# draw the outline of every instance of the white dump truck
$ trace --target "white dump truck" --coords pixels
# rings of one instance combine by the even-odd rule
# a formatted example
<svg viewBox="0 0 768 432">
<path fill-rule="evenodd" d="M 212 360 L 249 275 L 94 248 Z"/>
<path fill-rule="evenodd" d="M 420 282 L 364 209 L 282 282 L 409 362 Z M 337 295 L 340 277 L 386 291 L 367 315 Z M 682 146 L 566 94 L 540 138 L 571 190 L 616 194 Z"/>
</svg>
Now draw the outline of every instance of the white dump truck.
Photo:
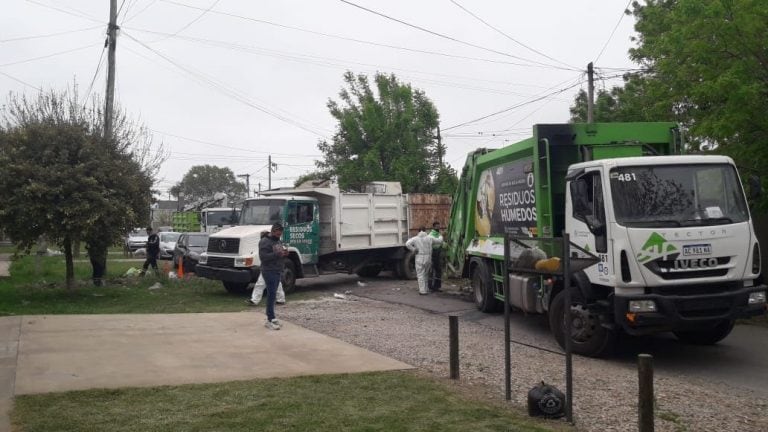
<svg viewBox="0 0 768 432">
<path fill-rule="evenodd" d="M 290 251 L 283 276 L 284 291 L 291 292 L 294 288 L 296 279 L 335 273 L 355 273 L 362 276 L 374 277 L 384 270 L 392 270 L 399 278 L 414 279 L 415 273 L 412 256 L 404 246 L 409 236 L 410 224 L 417 220 L 418 203 L 410 203 L 408 195 L 403 193 L 399 182 L 377 182 L 369 184 L 362 193 L 343 192 L 333 184 L 314 184 L 310 182 L 297 188 L 263 191 L 259 197 L 246 200 L 242 206 L 239 226 L 216 232 L 209 237 L 207 252 L 203 253 L 197 267 L 197 275 L 222 282 L 228 291 L 238 293 L 247 291 L 250 283 L 257 280 L 260 266 L 258 247 L 262 231 L 267 231 L 277 221 L 284 225 L 283 241 Z M 446 204 L 443 210 L 446 216 L 450 206 Z"/>
</svg>

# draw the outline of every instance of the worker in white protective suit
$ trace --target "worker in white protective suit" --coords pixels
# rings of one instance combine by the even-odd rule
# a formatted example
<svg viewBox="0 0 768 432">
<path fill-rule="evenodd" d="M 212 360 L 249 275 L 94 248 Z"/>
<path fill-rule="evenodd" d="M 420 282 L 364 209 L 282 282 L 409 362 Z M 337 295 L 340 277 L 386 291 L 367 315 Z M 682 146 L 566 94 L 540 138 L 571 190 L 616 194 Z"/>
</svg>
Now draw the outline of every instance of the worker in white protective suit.
<svg viewBox="0 0 768 432">
<path fill-rule="evenodd" d="M 258 278 L 253 287 L 252 295 L 250 299 L 246 300 L 246 303 L 252 306 L 257 306 L 260 302 L 263 296 L 266 286 L 266 284 L 262 274 L 260 273 Z M 278 285 L 276 293 L 276 304 L 286 304 L 285 295 L 282 283 L 281 281 Z M 261 231 L 261 238 L 264 238 L 270 231 Z"/>
<path fill-rule="evenodd" d="M 442 238 L 432 237 L 428 235 L 425 228 L 420 228 L 419 233 L 407 241 L 405 245 L 409 250 L 416 252 L 415 261 L 419 290 L 420 295 L 428 295 L 428 279 L 431 266 L 431 259 L 433 246 L 442 244 Z"/>
</svg>

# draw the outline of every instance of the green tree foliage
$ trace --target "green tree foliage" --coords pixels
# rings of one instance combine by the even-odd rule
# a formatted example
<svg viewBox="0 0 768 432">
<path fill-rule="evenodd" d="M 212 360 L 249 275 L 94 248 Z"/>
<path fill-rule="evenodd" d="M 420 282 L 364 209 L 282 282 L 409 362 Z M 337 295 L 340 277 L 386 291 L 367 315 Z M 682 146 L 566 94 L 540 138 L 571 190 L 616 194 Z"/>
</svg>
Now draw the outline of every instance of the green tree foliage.
<svg viewBox="0 0 768 432">
<path fill-rule="evenodd" d="M 327 105 L 331 114 L 338 122 L 338 128 L 331 141 L 321 141 L 318 146 L 325 159 L 317 163 L 320 171 L 326 175 L 337 177 L 340 187 L 344 189 L 359 190 L 365 183 L 376 180 L 401 182 L 404 192 L 435 192 L 438 187 L 438 174 L 441 169 L 435 136 L 439 122 L 439 115 L 436 108 L 423 92 L 398 81 L 395 75 L 376 74 L 374 78 L 375 93 L 366 76 L 347 72 L 344 76 L 345 87 L 339 94 L 340 101 L 329 100 Z"/>
<path fill-rule="evenodd" d="M 761 0 L 648 0 L 644 2 L 633 2 L 631 14 L 636 18 L 637 46 L 630 50 L 630 57 L 641 66 L 641 71 L 625 75 L 625 84 L 598 95 L 596 105 L 596 121 L 670 120 L 678 122 L 685 128 L 690 147 L 729 155 L 734 158 L 744 175 L 763 172 L 768 159 L 768 147 L 762 144 L 768 140 L 768 54 L 765 47 L 768 40 L 768 2 Z M 578 94 L 571 112 L 573 121 L 583 121 L 586 116 L 586 95 Z M 768 202 L 762 202 L 761 207 L 768 207 Z"/>
<path fill-rule="evenodd" d="M 148 222 L 153 177 L 164 158 L 162 148 L 154 153 L 150 151 L 151 137 L 145 130 L 129 120 L 119 109 L 115 111 L 115 130 L 112 139 L 104 139 L 98 100 L 89 107 L 79 104 L 75 88 L 61 93 L 41 93 L 35 100 L 12 94 L 3 110 L 0 125 L 0 205 L 0 226 L 21 249 L 28 251 L 41 236 L 59 245 L 65 253 L 67 287 L 73 288 L 73 244 L 81 240 L 86 242 L 94 269 L 94 277 L 101 277 L 106 269 L 106 251 L 108 246 L 117 242 L 129 228 Z"/>
<path fill-rule="evenodd" d="M 236 198 L 243 197 L 246 193 L 246 188 L 244 184 L 238 181 L 231 169 L 208 165 L 198 165 L 190 168 L 181 181 L 171 188 L 171 194 L 178 197 L 181 193 L 186 202 L 213 197 L 217 193 L 225 193 L 229 198 Z"/>
<path fill-rule="evenodd" d="M 652 92 L 669 105 L 694 137 L 718 147 L 719 151 L 734 157 L 741 166 L 760 170 L 768 160 L 768 149 L 764 144 L 768 138 L 768 55 L 766 48 L 768 37 L 768 2 L 757 0 L 653 0 L 644 5 L 635 2 L 633 8 L 638 34 L 638 47 L 630 51 L 631 58 L 649 70 L 653 80 Z"/>
</svg>

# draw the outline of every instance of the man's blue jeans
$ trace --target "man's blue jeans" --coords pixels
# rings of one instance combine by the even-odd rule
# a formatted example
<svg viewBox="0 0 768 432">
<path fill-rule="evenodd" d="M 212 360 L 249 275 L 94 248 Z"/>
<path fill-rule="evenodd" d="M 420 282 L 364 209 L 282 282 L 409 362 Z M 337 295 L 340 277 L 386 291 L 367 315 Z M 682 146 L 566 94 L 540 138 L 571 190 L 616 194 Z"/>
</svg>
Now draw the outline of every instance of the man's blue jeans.
<svg viewBox="0 0 768 432">
<path fill-rule="evenodd" d="M 282 275 L 282 271 L 265 271 L 263 274 L 267 292 L 266 314 L 269 321 L 273 320 L 275 317 L 275 311 L 274 313 L 276 298 L 276 291 Z"/>
</svg>

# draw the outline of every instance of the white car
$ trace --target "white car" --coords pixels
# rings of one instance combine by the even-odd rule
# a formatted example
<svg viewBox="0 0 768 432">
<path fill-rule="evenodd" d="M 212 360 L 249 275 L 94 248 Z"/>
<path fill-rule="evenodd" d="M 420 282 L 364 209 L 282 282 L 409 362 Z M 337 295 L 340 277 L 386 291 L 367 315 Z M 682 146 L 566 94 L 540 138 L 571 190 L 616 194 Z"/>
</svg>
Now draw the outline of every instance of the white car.
<svg viewBox="0 0 768 432">
<path fill-rule="evenodd" d="M 139 249 L 146 248 L 148 237 L 145 229 L 135 229 L 130 232 L 126 238 L 125 245 L 127 250 L 128 250 L 132 253 Z"/>
<path fill-rule="evenodd" d="M 173 256 L 175 247 L 179 237 L 182 234 L 178 232 L 159 232 L 158 234 L 160 245 L 159 243 L 160 250 L 159 259 L 171 260 Z"/>
</svg>

